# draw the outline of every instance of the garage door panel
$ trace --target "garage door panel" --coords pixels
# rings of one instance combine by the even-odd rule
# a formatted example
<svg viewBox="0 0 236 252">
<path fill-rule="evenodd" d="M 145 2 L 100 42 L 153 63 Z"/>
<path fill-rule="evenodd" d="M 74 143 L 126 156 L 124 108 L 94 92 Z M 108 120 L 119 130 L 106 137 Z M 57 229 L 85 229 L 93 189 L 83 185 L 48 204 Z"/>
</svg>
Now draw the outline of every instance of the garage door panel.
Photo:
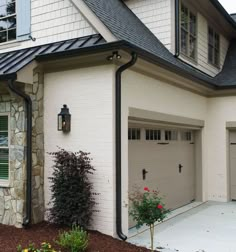
<svg viewBox="0 0 236 252">
<path fill-rule="evenodd" d="M 194 148 L 195 146 L 188 141 L 183 141 L 179 138 L 178 140 L 166 142 L 160 141 L 147 141 L 143 138 L 138 141 L 129 141 L 129 192 L 133 191 L 138 185 L 141 191 L 146 185 L 151 189 L 158 189 L 163 197 L 167 207 L 172 209 L 177 208 L 191 202 L 195 197 L 195 172 L 194 165 L 195 161 Z M 147 172 L 145 181 L 143 180 L 142 171 L 144 168 Z M 179 165 L 182 165 L 181 173 L 179 169 Z"/>
</svg>

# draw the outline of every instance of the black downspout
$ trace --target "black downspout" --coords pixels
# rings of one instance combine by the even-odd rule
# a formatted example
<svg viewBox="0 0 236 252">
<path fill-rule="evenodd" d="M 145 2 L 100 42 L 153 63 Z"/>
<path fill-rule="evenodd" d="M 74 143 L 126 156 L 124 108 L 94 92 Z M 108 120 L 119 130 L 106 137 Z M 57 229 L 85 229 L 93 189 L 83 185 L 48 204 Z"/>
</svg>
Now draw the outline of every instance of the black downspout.
<svg viewBox="0 0 236 252">
<path fill-rule="evenodd" d="M 180 21 L 179 16 L 179 0 L 175 0 L 175 57 L 179 57 L 180 51 L 179 40 L 180 42 L 179 31 L 179 25 Z"/>
<path fill-rule="evenodd" d="M 24 99 L 26 106 L 27 126 L 27 154 L 26 152 L 27 158 L 27 176 L 26 181 L 27 179 L 26 196 L 26 215 L 23 220 L 23 226 L 26 227 L 31 223 L 31 216 L 32 208 L 31 210 L 32 192 L 32 188 L 31 190 L 32 182 L 32 101 L 29 95 L 26 94 L 20 90 L 16 88 L 14 84 L 16 82 L 15 81 L 11 79 L 9 80 L 8 81 L 8 86 L 12 92 L 16 93 L 18 95 Z"/>
<path fill-rule="evenodd" d="M 132 59 L 127 63 L 118 68 L 116 72 L 116 88 L 115 101 L 116 123 L 116 232 L 120 239 L 125 240 L 128 238 L 123 234 L 122 229 L 122 189 L 121 185 L 122 177 L 121 179 L 122 174 L 121 167 L 121 78 L 122 72 L 131 67 L 136 63 L 137 59 L 137 54 L 133 52 L 131 55 L 132 55 Z"/>
</svg>

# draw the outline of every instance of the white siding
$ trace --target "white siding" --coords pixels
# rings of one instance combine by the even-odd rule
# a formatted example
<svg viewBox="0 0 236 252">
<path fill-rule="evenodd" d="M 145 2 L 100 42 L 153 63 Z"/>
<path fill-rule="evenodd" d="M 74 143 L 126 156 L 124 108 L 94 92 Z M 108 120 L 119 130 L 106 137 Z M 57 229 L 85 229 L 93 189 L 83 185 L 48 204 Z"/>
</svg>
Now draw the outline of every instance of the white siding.
<svg viewBox="0 0 236 252">
<path fill-rule="evenodd" d="M 197 63 L 192 63 L 192 61 L 188 60 L 186 60 L 186 58 L 180 56 L 181 58 L 194 66 L 200 70 L 206 73 L 211 76 L 213 76 L 217 75 L 220 71 L 224 63 L 227 52 L 229 46 L 229 42 L 219 31 L 220 37 L 220 68 L 218 68 L 209 63 L 208 62 L 208 22 L 206 18 L 199 13 L 197 15 L 197 31 L 198 29 L 197 36 Z"/>
<path fill-rule="evenodd" d="M 6 44 L 0 44 L 0 53 L 5 51 L 14 50 L 27 47 L 31 47 L 37 45 L 79 37 L 89 35 L 96 33 L 94 29 L 91 26 L 76 8 L 67 0 L 31 0 L 31 25 L 32 37 L 37 39 L 34 42 L 30 40 L 22 42 L 10 42 Z"/>
<path fill-rule="evenodd" d="M 127 5 L 139 18 L 153 33 L 170 51 L 171 49 L 171 0 L 131 0 L 126 2 Z"/>
<path fill-rule="evenodd" d="M 96 209 L 100 211 L 94 214 L 94 219 L 92 228 L 110 235 L 114 235 L 114 197 L 115 192 L 114 173 L 114 147 L 113 136 L 114 132 L 113 117 L 113 80 L 114 74 L 113 67 L 109 66 L 100 66 L 47 74 L 45 76 L 45 97 L 44 102 L 45 114 L 44 118 L 45 140 L 45 207 L 50 199 L 50 186 L 48 178 L 52 172 L 52 158 L 46 153 L 57 150 L 57 146 L 73 151 L 77 151 L 81 150 L 91 153 L 92 163 L 96 170 L 92 178 L 94 185 L 94 191 L 99 194 L 96 198 L 97 205 Z M 67 134 L 57 131 L 57 116 L 63 104 L 67 104 L 70 110 L 72 116 L 71 123 L 71 132 Z"/>
</svg>

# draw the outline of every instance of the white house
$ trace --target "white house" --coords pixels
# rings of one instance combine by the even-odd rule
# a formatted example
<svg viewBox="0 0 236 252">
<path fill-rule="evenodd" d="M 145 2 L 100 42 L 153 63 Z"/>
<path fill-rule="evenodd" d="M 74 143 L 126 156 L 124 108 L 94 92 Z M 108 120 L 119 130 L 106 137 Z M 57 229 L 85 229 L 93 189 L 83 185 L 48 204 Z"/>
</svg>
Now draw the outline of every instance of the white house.
<svg viewBox="0 0 236 252">
<path fill-rule="evenodd" d="M 128 232 L 129 223 L 128 216 L 128 194 L 137 186 L 141 188 L 148 186 L 154 189 L 158 186 L 160 191 L 166 198 L 167 206 L 174 209 L 194 201 L 205 201 L 209 200 L 226 202 L 236 199 L 236 16 L 228 14 L 217 0 L 76 0 L 11 0 L 7 1 L 0 0 L 0 207 L 0 223 L 21 227 L 44 219 L 44 212 L 50 200 L 50 186 L 48 178 L 52 171 L 52 159 L 47 153 L 57 150 L 57 146 L 73 151 L 81 150 L 90 152 L 96 170 L 92 179 L 95 191 L 100 192 L 96 199 L 98 212 L 94 213 L 93 228 L 107 234 L 125 239 Z M 64 103 L 68 106 L 71 116 L 71 132 L 58 131 L 57 118 Z"/>
</svg>

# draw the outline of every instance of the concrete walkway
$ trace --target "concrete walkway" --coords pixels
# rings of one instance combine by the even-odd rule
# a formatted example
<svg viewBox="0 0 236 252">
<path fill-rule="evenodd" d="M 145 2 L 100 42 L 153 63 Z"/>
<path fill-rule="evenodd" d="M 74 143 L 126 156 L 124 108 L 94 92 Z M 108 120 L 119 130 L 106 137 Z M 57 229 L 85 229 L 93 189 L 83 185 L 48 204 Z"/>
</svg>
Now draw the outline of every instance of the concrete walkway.
<svg viewBox="0 0 236 252">
<path fill-rule="evenodd" d="M 181 209 L 175 210 L 179 213 L 173 218 L 171 218 L 163 223 L 159 224 L 155 227 L 155 238 L 154 238 L 156 250 L 163 252 L 236 252 L 236 202 L 224 203 L 209 202 L 199 205 L 191 205 L 190 210 L 181 214 Z M 136 229 L 132 229 L 129 234 L 130 238 L 129 237 L 128 242 L 141 246 L 150 247 L 150 242 L 149 229 L 138 234 Z"/>
</svg>

